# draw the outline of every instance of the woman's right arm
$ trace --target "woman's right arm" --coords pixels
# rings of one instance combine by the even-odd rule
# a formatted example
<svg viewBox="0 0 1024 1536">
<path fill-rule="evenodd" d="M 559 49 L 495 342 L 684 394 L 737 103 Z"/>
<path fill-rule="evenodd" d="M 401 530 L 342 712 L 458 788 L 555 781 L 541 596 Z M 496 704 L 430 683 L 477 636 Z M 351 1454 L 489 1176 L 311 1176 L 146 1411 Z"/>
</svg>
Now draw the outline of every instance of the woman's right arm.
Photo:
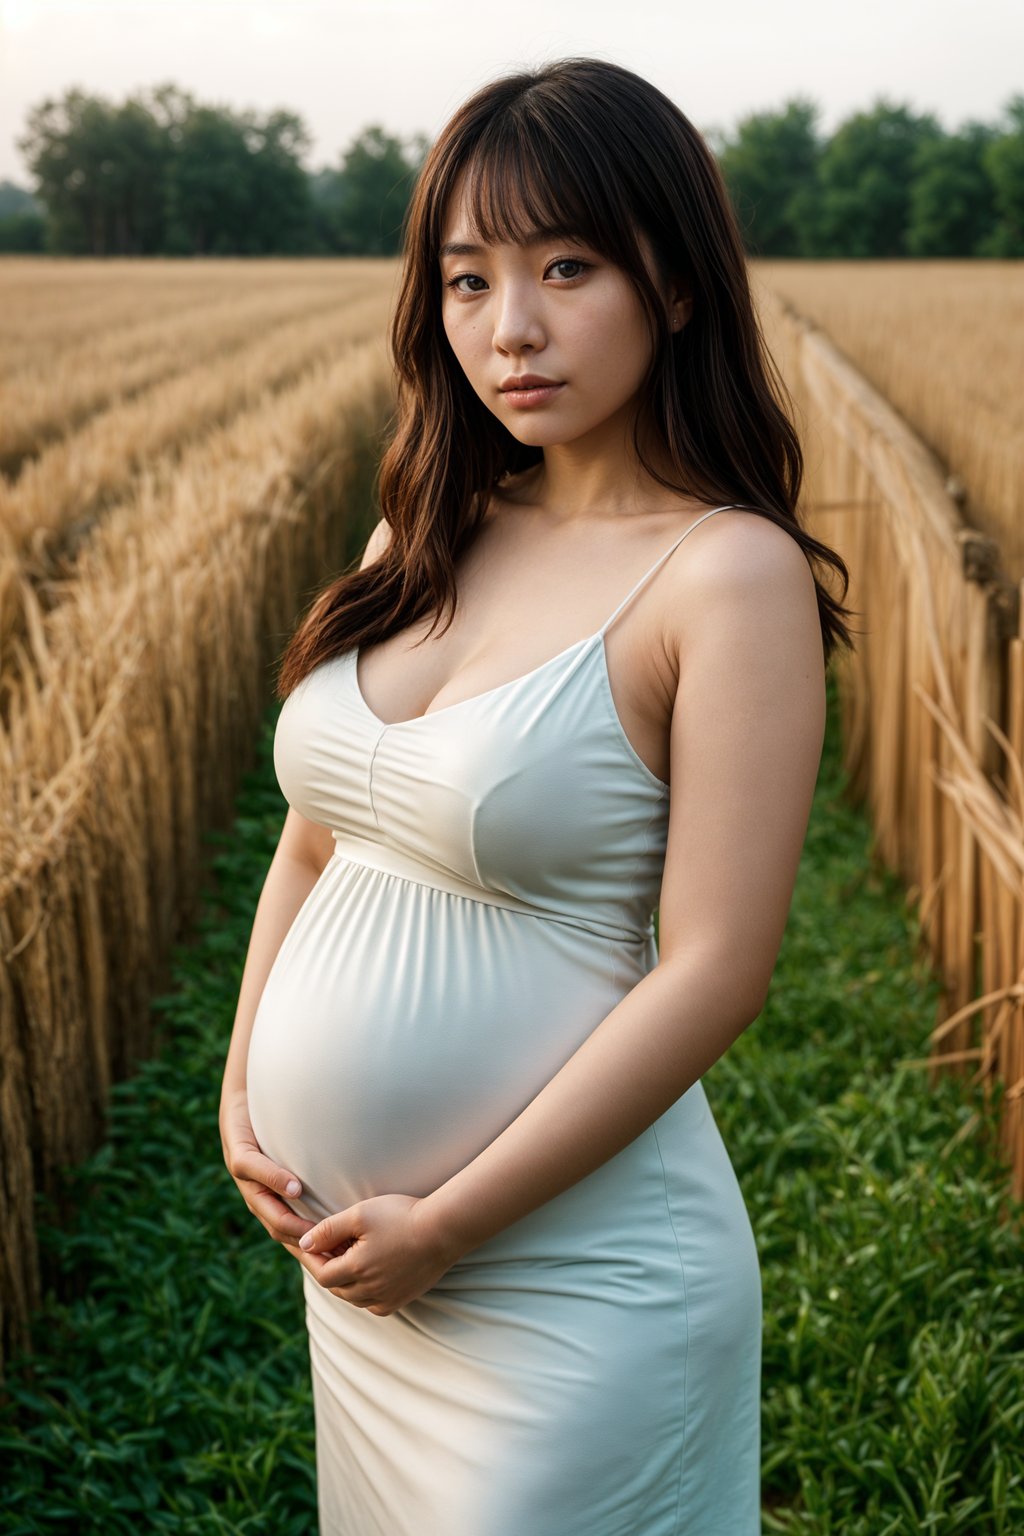
<svg viewBox="0 0 1024 1536">
<path fill-rule="evenodd" d="M 278 1166 L 259 1149 L 249 1119 L 246 1086 L 246 1062 L 256 1010 L 268 976 L 284 938 L 335 848 L 331 829 L 307 819 L 289 807 L 277 847 L 264 882 L 255 913 L 222 1082 L 219 1119 L 224 1160 L 249 1209 L 274 1238 L 296 1240 L 312 1223 L 292 1212 L 280 1195 L 297 1195 L 301 1188 L 291 1171 Z"/>
<path fill-rule="evenodd" d="M 246 1066 L 249 1044 L 258 1004 L 275 957 L 298 912 L 335 849 L 332 830 L 305 817 L 290 807 L 256 908 L 223 1077 L 219 1118 L 224 1160 L 249 1209 L 276 1240 L 295 1240 L 314 1224 L 295 1214 L 280 1196 L 301 1194 L 301 1186 L 292 1172 L 277 1165 L 260 1150 L 250 1123 L 246 1087 Z M 364 568 L 382 554 L 390 540 L 390 526 L 381 518 L 368 539 L 359 568 Z"/>
</svg>

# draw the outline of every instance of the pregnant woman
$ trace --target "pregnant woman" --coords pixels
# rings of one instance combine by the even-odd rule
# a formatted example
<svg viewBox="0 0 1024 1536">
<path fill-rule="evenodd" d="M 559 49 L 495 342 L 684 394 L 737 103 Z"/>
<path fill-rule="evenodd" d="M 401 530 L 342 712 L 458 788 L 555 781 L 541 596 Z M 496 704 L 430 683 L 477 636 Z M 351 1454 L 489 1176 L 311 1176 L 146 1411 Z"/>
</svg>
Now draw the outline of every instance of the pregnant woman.
<svg viewBox="0 0 1024 1536">
<path fill-rule="evenodd" d="M 379 467 L 381 517 L 360 559 L 317 596 L 284 652 L 274 759 L 288 814 L 257 908 L 224 1077 L 221 1116 L 225 1159 L 249 1208 L 303 1274 L 315 1410 L 321 1536 L 754 1536 L 759 1530 L 761 1285 L 752 1225 L 700 1078 L 761 1011 L 786 923 L 820 759 L 828 654 L 849 639 L 841 607 L 811 566 L 844 563 L 796 522 L 802 460 L 754 314 L 741 242 L 713 156 L 685 115 L 642 77 L 601 60 L 566 59 L 489 83 L 459 109 L 430 149 L 412 197 L 390 339 L 399 388 L 395 427 Z"/>
</svg>

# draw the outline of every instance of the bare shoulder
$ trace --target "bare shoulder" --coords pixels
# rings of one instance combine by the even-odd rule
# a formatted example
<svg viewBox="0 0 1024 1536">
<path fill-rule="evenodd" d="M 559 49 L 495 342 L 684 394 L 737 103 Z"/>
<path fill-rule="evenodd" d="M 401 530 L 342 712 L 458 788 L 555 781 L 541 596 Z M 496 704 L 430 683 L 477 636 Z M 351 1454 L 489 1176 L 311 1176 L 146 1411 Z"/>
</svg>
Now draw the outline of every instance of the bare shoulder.
<svg viewBox="0 0 1024 1536">
<path fill-rule="evenodd" d="M 391 542 L 391 528 L 385 519 L 381 518 L 377 523 L 368 538 L 360 564 L 360 570 L 365 568 L 381 557 Z"/>
<path fill-rule="evenodd" d="M 820 623 L 816 588 L 810 563 L 798 542 L 785 528 L 756 512 L 728 508 L 708 518 L 685 539 L 679 549 L 684 558 L 670 561 L 672 581 L 667 584 L 672 649 L 684 655 L 725 624 L 746 635 L 764 640 L 781 628 L 815 637 L 820 647 Z"/>
<path fill-rule="evenodd" d="M 778 582 L 789 595 L 795 595 L 800 588 L 813 591 L 813 579 L 808 561 L 799 543 L 785 528 L 761 513 L 729 507 L 706 519 L 699 530 L 695 528 L 685 541 L 686 558 L 678 562 L 679 580 L 692 579 L 700 588 L 710 582 L 714 590 L 727 591 L 733 583 L 740 588 L 755 586 L 774 588 Z"/>
</svg>

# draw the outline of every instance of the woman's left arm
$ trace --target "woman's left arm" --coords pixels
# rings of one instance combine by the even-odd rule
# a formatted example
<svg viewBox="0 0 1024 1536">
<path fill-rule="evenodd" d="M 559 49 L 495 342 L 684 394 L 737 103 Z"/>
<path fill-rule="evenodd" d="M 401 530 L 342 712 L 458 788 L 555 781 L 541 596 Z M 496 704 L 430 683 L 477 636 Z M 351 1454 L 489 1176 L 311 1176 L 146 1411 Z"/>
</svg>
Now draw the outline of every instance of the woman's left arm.
<svg viewBox="0 0 1024 1536">
<path fill-rule="evenodd" d="M 677 686 L 671 726 L 671 805 L 659 914 L 659 961 L 606 1017 L 528 1105 L 479 1155 L 426 1197 L 383 1196 L 362 1206 L 386 1202 L 375 1263 L 366 1263 L 372 1248 L 343 1213 L 325 1220 L 302 1240 L 329 1251 L 342 1239 L 354 1246 L 340 1257 L 304 1254 L 319 1282 L 355 1303 L 385 1313 L 426 1288 L 461 1256 L 591 1173 L 649 1127 L 720 1057 L 763 1007 L 787 921 L 819 767 L 825 721 L 824 671 L 816 592 L 807 560 L 794 540 L 768 521 L 747 518 L 722 528 L 694 552 L 675 585 L 681 613 Z M 384 1235 L 393 1216 L 393 1243 Z"/>
</svg>

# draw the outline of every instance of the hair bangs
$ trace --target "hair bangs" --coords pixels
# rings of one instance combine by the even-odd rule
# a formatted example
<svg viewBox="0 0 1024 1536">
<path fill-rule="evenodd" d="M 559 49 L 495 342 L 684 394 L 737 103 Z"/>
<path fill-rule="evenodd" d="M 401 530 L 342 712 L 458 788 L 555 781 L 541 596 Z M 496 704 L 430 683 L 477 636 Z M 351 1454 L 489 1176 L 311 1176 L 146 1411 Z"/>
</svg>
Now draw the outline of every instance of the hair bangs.
<svg viewBox="0 0 1024 1536">
<path fill-rule="evenodd" d="M 473 235 L 488 244 L 504 243 L 525 244 L 538 235 L 580 239 L 593 249 L 613 259 L 623 254 L 609 250 L 608 231 L 617 227 L 594 193 L 587 166 L 577 166 L 534 123 L 505 124 L 479 140 L 465 161 L 465 203 L 473 228 Z"/>
</svg>

